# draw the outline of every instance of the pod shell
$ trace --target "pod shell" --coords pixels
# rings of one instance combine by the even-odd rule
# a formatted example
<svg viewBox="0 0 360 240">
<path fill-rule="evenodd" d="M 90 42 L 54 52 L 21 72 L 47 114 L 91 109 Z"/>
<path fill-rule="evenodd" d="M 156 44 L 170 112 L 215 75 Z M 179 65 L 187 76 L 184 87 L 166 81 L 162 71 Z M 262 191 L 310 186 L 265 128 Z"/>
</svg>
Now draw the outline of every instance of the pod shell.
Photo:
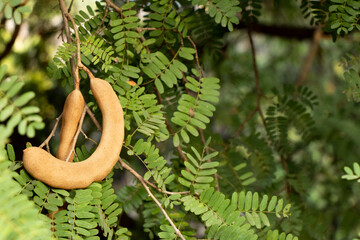
<svg viewBox="0 0 360 240">
<path fill-rule="evenodd" d="M 77 130 L 78 124 L 80 120 L 84 106 L 85 102 L 83 96 L 79 90 L 75 88 L 67 97 L 64 106 L 63 111 L 61 127 L 59 140 L 59 144 L 56 156 L 58 158 L 65 161 L 68 155 L 72 149 L 73 141 L 75 135 Z M 72 153 L 69 159 L 72 163 L 74 154 Z"/>
<path fill-rule="evenodd" d="M 66 162 L 55 157 L 41 148 L 37 147 L 31 147 L 24 150 L 23 161 L 25 169 L 35 178 L 55 188 L 69 189 L 86 188 L 93 182 L 103 180 L 110 172 L 116 163 L 118 159 L 122 146 L 124 138 L 124 122 L 123 111 L 117 96 L 108 82 L 95 78 L 90 80 L 90 87 L 102 113 L 103 121 L 103 129 L 101 138 L 97 148 L 89 158 L 80 162 Z"/>
</svg>

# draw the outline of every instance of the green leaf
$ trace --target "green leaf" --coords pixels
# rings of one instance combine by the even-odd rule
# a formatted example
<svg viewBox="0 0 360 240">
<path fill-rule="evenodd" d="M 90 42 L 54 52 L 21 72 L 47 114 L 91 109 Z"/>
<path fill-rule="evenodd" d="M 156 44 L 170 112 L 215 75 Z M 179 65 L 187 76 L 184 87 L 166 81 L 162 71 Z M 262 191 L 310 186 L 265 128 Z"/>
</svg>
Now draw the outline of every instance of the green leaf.
<svg viewBox="0 0 360 240">
<path fill-rule="evenodd" d="M 20 91 L 24 84 L 24 82 L 16 82 L 15 84 L 11 86 L 11 87 L 8 91 L 6 95 L 10 98 L 12 98 L 14 96 Z"/>
<path fill-rule="evenodd" d="M 266 195 L 264 195 L 261 201 L 259 210 L 262 211 L 264 211 L 266 209 L 268 201 L 268 196 Z"/>
<path fill-rule="evenodd" d="M 252 203 L 252 192 L 248 191 L 246 194 L 245 201 L 245 207 L 244 209 L 245 211 L 249 211 L 251 207 Z"/>
<path fill-rule="evenodd" d="M 355 162 L 353 165 L 355 174 L 358 176 L 360 176 L 360 165 L 359 164 Z"/>
<path fill-rule="evenodd" d="M 274 207 L 275 208 L 277 201 L 277 197 L 275 196 L 273 196 L 270 201 L 268 206 L 268 210 L 269 212 L 273 211 Z"/>
<path fill-rule="evenodd" d="M 157 78 L 155 81 L 155 85 L 158 90 L 160 94 L 164 93 L 164 89 L 163 85 L 159 79 Z"/>
<path fill-rule="evenodd" d="M 11 144 L 7 144 L 7 150 L 8 156 L 11 161 L 15 161 L 15 154 L 13 146 Z"/>
<path fill-rule="evenodd" d="M 15 109 L 13 105 L 9 105 L 3 109 L 0 113 L 0 122 L 4 121 L 10 117 L 13 113 Z"/>
<path fill-rule="evenodd" d="M 275 211 L 278 213 L 279 212 L 283 209 L 283 199 L 279 199 L 279 200 L 276 207 Z"/>
<path fill-rule="evenodd" d="M 21 24 L 22 18 L 22 16 L 18 9 L 16 9 L 13 13 L 14 20 L 17 25 Z"/>
<path fill-rule="evenodd" d="M 18 126 L 18 131 L 20 135 L 25 135 L 26 131 L 27 123 L 27 119 L 23 119 Z"/>
<path fill-rule="evenodd" d="M 253 211 L 257 210 L 259 201 L 259 196 L 257 192 L 256 191 L 253 195 L 252 205 L 252 209 Z"/>
<path fill-rule="evenodd" d="M 173 144 L 176 148 L 177 147 L 180 145 L 180 141 L 179 136 L 176 132 L 173 137 Z"/>
<path fill-rule="evenodd" d="M 26 104 L 32 99 L 35 97 L 35 93 L 31 91 L 29 92 L 27 92 L 23 94 L 14 101 L 14 105 L 17 105 L 15 106 L 20 107 Z"/>
<path fill-rule="evenodd" d="M 268 218 L 265 213 L 260 212 L 259 215 L 261 220 L 264 225 L 269 227 L 270 225 L 270 223 Z"/>
<path fill-rule="evenodd" d="M 200 169 L 209 169 L 209 168 L 211 169 L 218 166 L 219 164 L 219 162 L 207 162 L 203 164 L 200 166 Z"/>
<path fill-rule="evenodd" d="M 10 5 L 6 5 L 5 9 L 4 10 L 4 14 L 6 19 L 11 19 L 12 17 L 12 9 Z"/>
<path fill-rule="evenodd" d="M 122 9 L 123 10 L 127 10 L 135 6 L 137 4 L 134 2 L 129 2 L 125 4 L 121 7 Z"/>
<path fill-rule="evenodd" d="M 10 0 L 9 4 L 10 4 L 11 7 L 14 7 L 22 3 L 24 1 L 22 0 Z"/>
<path fill-rule="evenodd" d="M 195 135 L 195 137 L 199 135 L 199 132 L 196 130 L 197 129 L 192 126 L 188 124 L 186 126 L 186 130 L 190 132 L 194 137 Z"/>
<path fill-rule="evenodd" d="M 35 137 L 35 130 L 33 126 L 31 125 L 30 125 L 27 127 L 26 134 L 29 138 L 31 138 Z"/>
<path fill-rule="evenodd" d="M 180 132 L 180 134 L 185 143 L 189 143 L 190 141 L 190 139 L 188 135 L 184 130 L 183 128 Z"/>
<path fill-rule="evenodd" d="M 189 172 L 188 172 L 185 170 L 181 170 L 181 174 L 188 180 L 190 181 L 194 181 L 195 179 L 194 175 L 193 175 Z"/>
<path fill-rule="evenodd" d="M 11 128 L 15 128 L 19 123 L 21 121 L 21 117 L 22 117 L 20 112 L 16 112 L 16 113 L 12 115 L 10 119 L 9 119 L 7 123 L 7 127 Z"/>
<path fill-rule="evenodd" d="M 190 172 L 194 174 L 195 176 L 197 173 L 197 172 L 195 168 L 192 164 L 188 162 L 184 162 L 185 167 L 190 170 Z"/>
<path fill-rule="evenodd" d="M 255 221 L 252 214 L 248 212 L 245 212 L 245 215 L 248 222 L 253 226 L 255 225 Z"/>
<path fill-rule="evenodd" d="M 210 183 L 215 179 L 212 177 L 198 177 L 194 180 L 198 183 Z"/>
</svg>

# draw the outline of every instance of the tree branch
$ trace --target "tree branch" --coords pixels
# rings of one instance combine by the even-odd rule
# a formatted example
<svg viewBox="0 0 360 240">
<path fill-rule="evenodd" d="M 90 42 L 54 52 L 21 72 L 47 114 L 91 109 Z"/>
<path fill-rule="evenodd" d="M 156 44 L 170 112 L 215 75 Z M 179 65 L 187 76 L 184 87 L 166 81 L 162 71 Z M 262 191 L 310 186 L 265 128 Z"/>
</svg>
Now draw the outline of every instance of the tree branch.
<svg viewBox="0 0 360 240">
<path fill-rule="evenodd" d="M 100 124 L 95 117 L 93 113 L 87 105 L 86 103 L 85 105 L 86 111 L 87 113 L 90 117 L 96 126 L 98 131 L 102 132 L 100 131 L 102 131 L 102 128 Z"/>
<path fill-rule="evenodd" d="M 146 180 L 132 168 L 128 165 L 119 157 L 118 161 L 123 168 L 127 170 L 138 179 L 140 179 L 140 178 L 148 185 L 160 192 L 163 193 L 170 195 L 179 194 L 187 194 L 191 193 L 189 191 L 179 192 L 175 192 L 165 191 L 157 187 L 157 186 L 150 182 Z"/>
<path fill-rule="evenodd" d="M 258 110 L 257 106 L 245 119 L 237 130 L 234 136 L 234 138 L 237 138 L 239 134 L 240 134 L 244 127 L 247 122 L 255 115 Z"/>
<path fill-rule="evenodd" d="M 106 4 L 110 5 L 112 8 L 120 14 L 122 14 L 122 9 L 119 7 L 114 3 L 110 0 L 105 0 Z"/>
<path fill-rule="evenodd" d="M 198 52 L 197 47 L 195 43 L 190 36 L 187 36 L 187 38 L 191 43 L 192 44 L 194 49 L 195 49 L 195 60 L 196 58 L 197 67 L 199 68 L 200 76 L 202 79 L 204 76 L 204 74 L 203 74 L 199 60 Z M 180 36 L 181 38 L 181 33 Z"/>
<path fill-rule="evenodd" d="M 0 58 L 0 62 L 3 59 L 10 53 L 13 46 L 20 31 L 22 24 L 18 24 L 20 25 L 16 25 L 10 41 L 6 44 L 4 51 L 1 53 Z"/>
<path fill-rule="evenodd" d="M 261 98 L 261 92 L 260 87 L 258 70 L 257 66 L 255 49 L 251 31 L 252 31 L 251 27 L 249 28 L 248 29 L 248 35 L 251 48 L 252 57 L 252 61 L 254 73 L 256 90 L 257 94 L 257 111 L 258 111 L 261 118 L 264 126 L 266 126 L 265 119 L 262 111 L 261 108 L 260 102 Z"/>
<path fill-rule="evenodd" d="M 126 170 L 128 170 L 138 179 L 148 193 L 149 197 L 150 196 L 160 209 L 164 215 L 167 220 L 173 228 L 177 235 L 183 240 L 185 240 L 185 239 L 179 230 L 175 225 L 171 218 L 170 218 L 165 210 L 157 199 L 152 193 L 147 185 L 149 183 L 146 183 L 144 179 L 132 169 L 121 160 L 121 158 L 119 158 L 119 161 L 122 167 L 123 166 L 125 168 L 130 168 Z M 129 170 L 131 169 L 131 171 Z"/>
<path fill-rule="evenodd" d="M 272 25 L 261 23 L 252 23 L 251 26 L 252 31 L 255 32 L 267 35 L 272 36 L 290 39 L 304 40 L 308 39 L 312 39 L 314 35 L 314 32 L 318 29 L 315 27 L 291 26 L 283 25 Z M 243 22 L 241 22 L 233 27 L 235 28 L 233 29 L 248 29 L 246 28 L 250 27 Z M 323 34 L 323 37 L 330 37 L 330 34 Z"/>
<path fill-rule="evenodd" d="M 62 112 L 56 119 L 55 125 L 54 126 L 51 132 L 47 138 L 45 140 L 39 147 L 41 148 L 46 145 L 48 153 L 49 152 L 50 152 L 49 146 L 49 142 L 51 139 L 55 134 L 55 132 L 57 128 L 58 124 L 61 119 L 62 115 Z"/>
<path fill-rule="evenodd" d="M 73 139 L 71 151 L 69 152 L 67 157 L 65 161 L 68 162 L 72 153 L 74 152 L 75 154 L 75 146 L 80 132 L 81 132 L 84 119 L 86 112 L 86 110 L 85 106 L 84 106 L 82 114 L 80 120 L 78 124 L 77 132 L 75 134 Z"/>
<path fill-rule="evenodd" d="M 308 54 L 303 63 L 303 65 L 298 78 L 296 82 L 296 85 L 297 87 L 303 84 L 304 83 L 309 72 L 313 62 L 319 46 L 319 43 L 321 39 L 323 34 L 321 29 L 319 26 L 314 33 L 313 36 L 313 40 L 309 49 L 309 50 Z"/>
<path fill-rule="evenodd" d="M 65 1 L 63 0 L 59 0 L 59 3 L 63 18 L 64 25 L 67 41 L 70 44 L 72 44 L 72 38 L 70 32 L 70 30 L 67 17 L 66 16 L 67 12 L 68 13 L 67 7 L 66 9 Z M 74 87 L 76 86 L 76 78 L 75 80 L 76 72 L 76 68 L 74 60 L 74 57 L 70 58 L 70 64 L 72 72 Z"/>
</svg>

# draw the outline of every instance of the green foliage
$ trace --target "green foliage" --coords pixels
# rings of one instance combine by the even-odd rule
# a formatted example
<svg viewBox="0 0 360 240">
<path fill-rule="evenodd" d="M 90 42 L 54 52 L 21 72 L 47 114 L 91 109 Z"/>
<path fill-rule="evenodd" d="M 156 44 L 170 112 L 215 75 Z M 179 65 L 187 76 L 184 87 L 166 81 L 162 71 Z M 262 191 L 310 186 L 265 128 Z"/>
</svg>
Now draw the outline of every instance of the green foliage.
<svg viewBox="0 0 360 240">
<path fill-rule="evenodd" d="M 262 7 L 262 0 L 240 0 L 240 7 L 244 10 L 242 18 L 246 23 L 250 23 L 257 22 L 260 15 L 260 11 Z"/>
<path fill-rule="evenodd" d="M 349 180 L 358 180 L 356 181 L 360 182 L 360 165 L 356 162 L 354 163 L 353 164 L 353 169 L 352 169 L 349 167 L 344 167 L 344 171 L 347 173 L 341 177 L 344 179 Z"/>
<path fill-rule="evenodd" d="M 185 59 L 190 60 L 194 59 L 193 55 L 195 52 L 194 48 L 182 47 L 175 53 L 174 57 L 170 60 L 162 53 L 158 51 L 153 54 L 150 54 L 147 59 L 143 59 L 143 62 L 149 64 L 143 65 L 142 69 L 147 76 L 152 80 L 149 81 L 154 83 L 160 93 L 164 93 L 164 88 L 163 83 L 165 83 L 167 87 L 171 88 L 177 84 L 177 80 L 183 78 L 182 73 L 187 72 L 188 71 L 187 67 L 183 63 L 176 59 L 179 56 Z"/>
<path fill-rule="evenodd" d="M 114 57 L 111 56 L 115 53 L 114 52 L 111 46 L 107 47 L 106 50 L 102 49 L 102 45 L 103 45 L 105 40 L 103 39 L 97 38 L 93 35 L 88 38 L 82 45 L 82 49 L 81 50 L 84 55 L 94 64 L 96 64 L 101 61 L 102 63 L 101 69 L 107 72 L 111 66 L 114 61 Z"/>
<path fill-rule="evenodd" d="M 99 183 L 94 183 L 85 189 L 78 189 L 69 191 L 61 189 L 57 189 L 51 188 L 41 182 L 34 179 L 26 173 L 25 169 L 21 169 L 19 174 L 13 171 L 12 176 L 20 185 L 15 192 L 18 196 L 24 197 L 27 195 L 36 204 L 38 213 L 42 213 L 44 218 L 46 219 L 44 215 L 52 214 L 51 221 L 52 226 L 55 231 L 54 235 L 59 239 L 77 238 L 94 239 L 99 239 L 101 235 L 108 239 L 112 239 L 116 236 L 120 239 L 130 239 L 131 233 L 125 228 L 118 226 L 119 215 L 123 212 L 112 187 L 113 178 L 112 173 L 103 181 Z M 78 160 L 82 161 L 91 154 L 82 146 L 82 150 L 77 149 Z M 14 161 L 15 156 L 11 145 L 8 145 L 8 151 L 10 160 Z M 10 168 L 16 168 L 17 164 L 13 162 Z"/>
<path fill-rule="evenodd" d="M 169 135 L 167 128 L 166 130 L 165 120 L 163 116 L 163 112 L 161 110 L 163 106 L 158 104 L 157 103 L 156 96 L 153 94 L 144 94 L 145 90 L 144 86 L 140 88 L 135 87 L 127 91 L 125 96 L 120 98 L 121 103 L 124 108 L 128 113 L 126 116 L 127 123 L 125 127 L 129 130 L 132 128 L 131 123 L 135 121 L 136 127 L 131 134 L 129 134 L 126 138 L 127 143 L 130 143 L 133 137 L 137 132 L 141 133 L 148 138 L 149 142 L 155 137 L 155 141 L 163 141 L 167 139 Z M 119 92 L 124 92 L 124 90 L 116 87 L 115 89 Z"/>
<path fill-rule="evenodd" d="M 201 5 L 205 7 L 205 11 L 210 17 L 214 18 L 214 19 L 217 24 L 221 24 L 222 27 L 226 27 L 230 30 L 228 31 L 233 31 L 233 24 L 237 24 L 239 23 L 239 19 L 237 18 L 236 14 L 241 12 L 242 8 L 239 7 L 239 1 L 235 0 L 221 0 L 223 1 L 217 0 L 210 1 L 202 0 L 192 0 L 192 4 L 195 6 L 196 5 Z"/>
<path fill-rule="evenodd" d="M 288 235 L 285 233 L 284 232 L 280 234 L 278 231 L 279 230 L 271 231 L 273 230 L 269 230 L 267 233 L 266 240 L 298 240 L 298 237 L 294 237 L 292 234 L 288 234 Z"/>
<path fill-rule="evenodd" d="M 290 144 L 288 131 L 293 127 L 305 142 L 310 140 L 312 136 L 314 121 L 311 115 L 312 108 L 317 104 L 316 97 L 311 91 L 304 87 L 298 88 L 296 92 L 292 86 L 284 86 L 285 95 L 278 95 L 278 102 L 269 107 L 266 112 L 266 127 L 268 134 L 268 136 L 273 146 L 275 146 L 279 152 L 285 154 L 291 152 L 292 147 Z"/>
<path fill-rule="evenodd" d="M 50 222 L 46 217 L 38 213 L 38 211 L 33 201 L 29 200 L 25 195 L 19 194 L 21 190 L 21 186 L 12 178 L 14 173 L 9 168 L 15 156 L 11 150 L 9 151 L 9 160 L 7 159 L 6 152 L 4 145 L 0 145 L 0 200 L 0 222 L 1 226 L 0 237 L 2 239 L 51 239 Z M 8 149 L 12 149 L 13 148 L 8 145 Z"/>
<path fill-rule="evenodd" d="M 211 139 L 208 139 L 201 154 L 193 147 L 191 147 L 193 154 L 188 153 L 186 154 L 188 161 L 184 162 L 186 169 L 181 170 L 181 177 L 178 178 L 178 181 L 184 186 L 192 189 L 196 192 L 200 193 L 205 189 L 207 189 L 214 180 L 213 176 L 217 171 L 216 167 L 220 164 L 215 161 L 210 160 L 215 157 L 219 152 L 215 152 L 208 154 L 204 154 L 206 153 L 206 149 L 209 144 Z"/>
<path fill-rule="evenodd" d="M 317 25 L 324 24 L 327 19 L 328 15 L 328 9 L 329 5 L 328 1 L 320 1 L 306 0 L 302 0 L 300 8 L 304 16 L 304 18 L 310 18 L 310 24 L 313 25 Z"/>
<path fill-rule="evenodd" d="M 125 186 L 121 188 L 116 192 L 117 198 L 125 212 L 129 213 L 134 210 L 139 208 L 143 203 L 143 202 L 148 196 L 147 192 L 146 191 L 141 185 L 136 185 L 138 186 Z"/>
<path fill-rule="evenodd" d="M 42 120 L 42 117 L 37 114 L 40 110 L 37 106 L 27 106 L 28 103 L 35 97 L 35 93 L 32 91 L 25 92 L 20 95 L 19 92 L 23 87 L 25 83 L 23 81 L 19 81 L 17 76 L 5 77 L 6 72 L 7 68 L 6 65 L 0 66 L 0 130 L 2 133 L 0 137 L 0 143 L 4 143 L 4 140 L 11 135 L 16 127 L 17 127 L 19 135 L 25 135 L 31 138 L 35 136 L 35 130 L 39 130 L 44 128 L 44 124 Z"/>
<path fill-rule="evenodd" d="M 290 204 L 287 204 L 284 208 L 284 203 L 282 199 L 278 199 L 274 195 L 269 202 L 269 198 L 266 194 L 260 201 L 258 193 L 247 192 L 233 193 L 231 199 L 227 199 L 224 194 L 216 191 L 212 188 L 207 188 L 199 197 L 187 196 L 181 198 L 186 211 L 191 211 L 196 215 L 200 215 L 205 224 L 208 229 L 208 237 L 215 239 L 257 239 L 257 237 L 253 230 L 248 227 L 253 226 L 257 228 L 262 228 L 262 226 L 270 226 L 270 222 L 267 215 L 273 213 L 280 218 L 280 215 L 287 217 L 289 212 Z"/>
<path fill-rule="evenodd" d="M 25 4 L 24 4 L 22 0 L 1 0 L 0 3 L 0 18 L 4 17 L 9 20 L 10 19 L 14 19 L 14 23 L 18 25 L 22 23 L 23 19 L 23 15 L 26 14 L 31 13 L 32 9 L 31 7 Z"/>
<path fill-rule="evenodd" d="M 105 16 L 105 8 L 100 2 L 96 2 L 96 10 L 94 11 L 91 6 L 87 5 L 86 8 L 87 11 L 81 10 L 74 17 L 75 24 L 77 25 L 80 36 L 79 36 L 81 41 L 85 41 L 91 37 L 97 35 L 100 31 L 104 31 L 104 34 L 110 34 L 107 30 L 103 28 L 103 24 L 108 24 L 109 20 L 108 16 Z"/>
<path fill-rule="evenodd" d="M 146 159 L 141 160 L 144 164 L 148 170 L 144 175 L 144 179 L 147 180 L 151 177 L 156 181 L 158 187 L 163 190 L 166 190 L 166 185 L 170 183 L 174 180 L 175 176 L 174 174 L 171 174 L 171 169 L 166 165 L 166 161 L 163 157 L 159 155 L 159 150 L 153 145 L 149 142 L 144 142 L 143 139 L 139 139 L 134 146 L 132 150 L 128 150 L 128 155 L 136 155 L 140 159 L 139 155 L 144 155 Z"/>
<path fill-rule="evenodd" d="M 128 46 L 132 46 L 136 52 L 140 51 L 142 47 L 140 41 L 141 34 L 137 32 L 137 28 L 139 25 L 139 19 L 136 14 L 138 13 L 130 8 L 136 4 L 134 2 L 130 2 L 130 3 L 123 5 L 122 8 L 123 11 L 119 19 L 115 15 L 112 19 L 110 23 L 111 29 L 111 33 L 114 43 L 115 47 L 115 51 L 118 56 L 118 60 L 122 63 L 126 62 L 130 56 L 134 54 L 132 49 Z M 139 47 L 135 46 L 139 44 Z"/>
<path fill-rule="evenodd" d="M 348 101 L 360 102 L 359 92 L 359 88 L 360 80 L 358 72 L 359 62 L 359 58 L 351 54 L 347 54 L 347 57 L 342 59 L 342 63 L 341 66 L 342 66 L 346 69 L 344 73 L 344 79 L 347 85 L 347 87 L 344 91 L 347 97 Z"/>
<path fill-rule="evenodd" d="M 5 192 L 0 198 L 5 200 L 3 211 L 7 213 L 23 211 L 26 216 L 28 209 L 16 206 L 24 203 L 33 213 L 25 218 L 24 229 L 33 228 L 44 234 L 50 234 L 59 239 L 142 239 L 146 238 L 179 239 L 179 235 L 170 223 L 174 224 L 186 239 L 299 239 L 295 235 L 305 239 L 341 239 L 357 235 L 356 208 L 358 190 L 354 187 L 351 194 L 338 180 L 339 170 L 358 156 L 359 132 L 355 122 L 360 118 L 354 109 L 344 104 L 341 96 L 329 104 L 332 88 L 342 88 L 333 75 L 320 78 L 310 87 L 294 86 L 294 76 L 305 47 L 278 39 L 276 43 L 254 34 L 254 40 L 257 56 L 259 84 L 254 82 L 249 43 L 242 30 L 232 30 L 259 22 L 259 26 L 289 24 L 285 16 L 302 12 L 303 18 L 291 19 L 290 23 L 303 24 L 308 17 L 311 25 L 324 26 L 323 30 L 341 36 L 358 31 L 359 3 L 349 0 L 315 1 L 303 0 L 297 4 L 286 1 L 274 1 L 274 12 L 267 1 L 255 0 L 129 1 L 113 1 L 119 8 L 108 6 L 101 0 L 93 6 L 81 6 L 77 13 L 75 5 L 71 12 L 79 32 L 81 60 L 95 76 L 106 80 L 111 84 L 124 109 L 126 138 L 120 158 L 137 171 L 137 181 L 143 177 L 150 190 L 150 195 L 139 182 L 133 182 L 126 170 L 116 168 L 107 178 L 86 188 L 68 191 L 52 188 L 31 177 L 16 158 L 13 145 L 0 146 L 0 155 L 7 152 L 11 164 L 0 166 Z M 24 85 L 13 76 L 4 78 L 6 68 L 0 68 L 0 122 L 0 143 L 6 142 L 17 126 L 20 133 L 34 136 L 34 129 L 44 126 L 37 114 L 40 108 L 24 106 L 35 101 L 33 92 L 15 96 Z M 72 80 L 70 60 L 76 55 L 75 28 L 70 22 L 72 42 L 60 44 L 47 69 L 54 83 L 70 84 Z M 359 77 L 356 53 L 341 66 L 348 86 L 345 92 L 349 99 L 359 101 Z M 100 111 L 89 90 L 87 75 L 80 69 L 82 93 L 95 116 L 101 123 Z M 19 24 L 20 1 L 0 2 L 4 21 L 13 19 Z M 354 163 L 353 168 L 345 167 L 343 179 L 360 181 L 360 164 Z M 77 147 L 75 161 L 81 161 L 89 157 L 96 147 L 89 149 L 83 145 Z M 315 64 L 328 63 L 333 50 L 322 42 L 320 48 L 324 57 Z M 21 225 L 14 216 L 13 227 L 5 220 L 4 227 L 12 230 Z M 96 136 L 86 121 L 83 129 L 90 138 Z M 131 219 L 128 228 L 121 226 L 124 219 Z M 317 94 L 322 99 L 321 108 L 317 108 Z M 325 65 L 323 72 L 330 73 L 333 67 Z M 277 7 L 287 6 L 280 16 Z M 43 220 L 33 220 L 39 213 Z M 315 77 L 309 75 L 309 86 Z M 343 120 L 350 115 L 354 121 Z M 158 199 L 162 209 L 152 199 Z M 120 188 L 116 177 L 121 179 Z M 278 90 L 285 83 L 284 90 Z"/>
<path fill-rule="evenodd" d="M 219 181 L 219 185 L 222 192 L 230 195 L 233 191 L 239 191 L 243 190 L 246 186 L 250 185 L 256 181 L 256 178 L 254 177 L 254 173 L 250 170 L 244 155 L 241 151 L 237 151 L 231 147 L 231 151 L 223 152 L 219 158 L 222 160 L 218 169 L 218 174 L 224 181 Z"/>
<path fill-rule="evenodd" d="M 330 15 L 329 16 L 328 24 L 331 30 L 338 35 L 342 36 L 346 35 L 355 29 L 360 30 L 360 25 L 358 24 L 358 20 L 360 13 L 360 4 L 358 1 L 350 0 L 331 0 L 332 4 L 329 8 Z"/>
<path fill-rule="evenodd" d="M 202 78 L 198 81 L 191 77 L 187 77 L 187 81 L 185 87 L 192 91 L 196 94 L 196 98 L 192 95 L 188 94 L 183 94 L 179 100 L 177 110 L 173 115 L 171 119 L 172 122 L 177 125 L 181 128 L 175 132 L 173 139 L 174 146 L 178 146 L 180 143 L 180 137 L 185 143 L 189 143 L 190 139 L 188 132 L 195 137 L 199 135 L 197 128 L 202 129 L 206 129 L 206 124 L 210 121 L 209 117 L 213 116 L 213 112 L 215 109 L 213 103 L 217 103 L 219 98 L 219 79 L 215 78 Z"/>
</svg>

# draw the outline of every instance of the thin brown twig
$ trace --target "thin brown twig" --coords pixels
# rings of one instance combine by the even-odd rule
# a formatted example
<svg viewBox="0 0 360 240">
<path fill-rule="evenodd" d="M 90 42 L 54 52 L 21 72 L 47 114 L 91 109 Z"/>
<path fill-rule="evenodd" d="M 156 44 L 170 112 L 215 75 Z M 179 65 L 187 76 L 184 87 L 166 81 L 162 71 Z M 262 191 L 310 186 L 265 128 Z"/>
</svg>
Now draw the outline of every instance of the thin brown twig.
<svg viewBox="0 0 360 240">
<path fill-rule="evenodd" d="M 314 31 L 313 40 L 309 49 L 308 55 L 307 56 L 304 60 L 303 65 L 301 69 L 300 73 L 296 82 L 296 87 L 300 86 L 300 85 L 304 84 L 304 83 L 309 72 L 313 62 L 315 58 L 315 56 L 319 47 L 319 43 L 322 37 L 322 31 L 320 26 Z"/>
<path fill-rule="evenodd" d="M 22 23 L 20 24 L 15 26 L 15 27 L 14 31 L 10 40 L 6 45 L 3 52 L 0 55 L 0 62 L 3 59 L 10 53 L 15 42 L 17 37 L 18 37 L 22 24 Z"/>
<path fill-rule="evenodd" d="M 118 161 L 123 168 L 127 170 L 138 179 L 140 179 L 141 177 L 142 181 L 143 181 L 150 186 L 160 192 L 163 193 L 170 195 L 181 194 L 187 194 L 191 193 L 189 191 L 179 192 L 175 192 L 165 191 L 157 187 L 157 186 L 150 182 L 146 180 L 132 168 L 128 165 L 119 157 Z"/>
<path fill-rule="evenodd" d="M 112 8 L 120 14 L 122 15 L 122 9 L 119 7 L 114 3 L 110 0 L 105 0 L 106 4 L 110 5 Z"/>
<path fill-rule="evenodd" d="M 145 38 L 142 34 L 141 39 L 141 41 L 144 42 L 147 40 Z M 151 53 L 149 48 L 147 47 L 149 46 L 145 46 L 146 49 L 148 54 L 150 54 Z M 141 33 L 141 32 L 140 28 L 137 28 L 137 31 L 140 35 Z"/>
<path fill-rule="evenodd" d="M 67 11 L 70 13 L 71 11 L 71 9 L 73 5 L 74 0 L 70 0 L 72 1 L 70 3 Z"/>
<path fill-rule="evenodd" d="M 86 103 L 85 105 L 86 111 L 89 116 L 92 120 L 96 126 L 98 131 L 100 131 L 101 133 L 102 129 L 102 128 L 100 124 L 95 117 L 95 115 L 93 113 L 87 105 Z"/>
<path fill-rule="evenodd" d="M 248 35 L 251 49 L 252 57 L 252 62 L 254 73 L 255 79 L 255 83 L 257 95 L 257 110 L 260 116 L 264 126 L 266 126 L 265 118 L 264 117 L 261 107 L 260 103 L 261 99 L 261 91 L 260 87 L 258 70 L 257 66 L 255 49 L 251 31 L 251 27 L 249 27 L 248 30 Z"/>
<path fill-rule="evenodd" d="M 79 85 L 80 80 L 79 77 L 79 68 L 86 72 L 87 76 L 88 74 L 89 79 L 93 79 L 95 78 L 91 71 L 84 65 L 82 64 L 81 59 L 81 43 L 78 32 L 77 27 L 72 16 L 68 13 L 65 14 L 65 15 L 72 23 L 74 29 L 76 42 L 77 52 L 76 50 L 77 62 L 75 70 L 75 77 L 76 83 L 75 88 L 80 86 Z"/>
<path fill-rule="evenodd" d="M 85 139 L 90 141 L 97 145 L 97 142 L 91 138 L 88 137 L 85 132 L 81 129 L 80 131 L 83 135 Z"/>
<path fill-rule="evenodd" d="M 283 154 L 281 154 L 280 159 L 281 157 L 281 162 L 283 166 L 286 173 L 285 180 L 285 189 L 288 196 L 290 195 L 291 191 L 290 185 L 288 179 L 287 180 L 289 173 L 288 165 L 285 158 Z"/>
<path fill-rule="evenodd" d="M 245 119 L 241 124 L 239 128 L 237 130 L 234 136 L 234 138 L 237 138 L 245 126 L 246 123 L 258 112 L 258 108 L 256 107 Z"/>
<path fill-rule="evenodd" d="M 51 132 L 47 138 L 45 140 L 39 147 L 41 148 L 45 146 L 46 144 L 48 152 L 50 152 L 49 147 L 49 142 L 51 139 L 55 134 L 55 132 L 57 128 L 58 124 L 61 119 L 62 115 L 62 112 L 56 119 L 56 121 L 53 128 Z"/>
<path fill-rule="evenodd" d="M 195 49 L 195 57 L 197 65 L 197 66 L 199 69 L 200 75 L 202 79 L 204 76 L 203 72 L 202 71 L 199 59 L 197 47 L 195 43 L 190 36 L 187 36 L 187 38 L 191 43 L 192 44 L 194 49 Z"/>
<path fill-rule="evenodd" d="M 68 20 L 66 15 L 68 12 L 66 7 L 65 0 L 59 0 L 59 3 L 63 18 L 65 31 L 66 35 L 67 41 L 69 44 L 72 44 L 72 37 L 71 37 L 69 25 Z M 74 60 L 74 57 L 70 58 L 70 64 L 72 72 L 73 78 L 74 87 L 76 87 L 76 80 L 75 78 L 76 68 Z"/>
<path fill-rule="evenodd" d="M 68 162 L 72 153 L 74 152 L 75 154 L 75 146 L 80 132 L 82 128 L 83 123 L 86 112 L 86 110 L 85 106 L 84 106 L 82 114 L 80 120 L 78 124 L 78 127 L 73 139 L 71 151 L 69 152 L 67 157 L 65 161 Z"/>
<path fill-rule="evenodd" d="M 160 29 L 158 28 L 142 28 L 138 27 L 137 30 L 137 31 L 141 31 L 139 32 L 144 31 L 152 31 Z"/>
<path fill-rule="evenodd" d="M 158 206 L 164 215 L 165 217 L 172 227 L 177 235 L 183 240 L 186 240 L 178 228 L 177 228 L 172 220 L 168 215 L 164 208 L 163 208 L 161 204 L 154 195 L 153 195 L 148 187 L 145 182 L 139 179 L 139 180 L 148 193 L 148 194 Z"/>
<path fill-rule="evenodd" d="M 133 169 L 132 170 L 129 166 L 129 171 L 131 169 L 131 173 L 138 179 L 147 192 L 149 196 L 150 196 L 160 209 L 164 215 L 167 220 L 173 228 L 177 235 L 183 240 L 185 240 L 185 239 L 182 234 L 179 230 L 175 225 L 171 218 L 170 218 L 165 210 L 157 199 L 152 193 L 147 185 L 147 184 L 143 178 L 135 172 L 132 171 Z M 127 165 L 119 158 L 120 165 L 123 166 L 125 169 Z"/>
<path fill-rule="evenodd" d="M 104 15 L 99 26 L 95 32 L 95 34 L 98 34 L 99 30 L 100 32 L 101 27 L 104 23 L 106 17 L 108 13 L 110 5 L 108 4 L 106 4 L 106 7 Z"/>
</svg>

